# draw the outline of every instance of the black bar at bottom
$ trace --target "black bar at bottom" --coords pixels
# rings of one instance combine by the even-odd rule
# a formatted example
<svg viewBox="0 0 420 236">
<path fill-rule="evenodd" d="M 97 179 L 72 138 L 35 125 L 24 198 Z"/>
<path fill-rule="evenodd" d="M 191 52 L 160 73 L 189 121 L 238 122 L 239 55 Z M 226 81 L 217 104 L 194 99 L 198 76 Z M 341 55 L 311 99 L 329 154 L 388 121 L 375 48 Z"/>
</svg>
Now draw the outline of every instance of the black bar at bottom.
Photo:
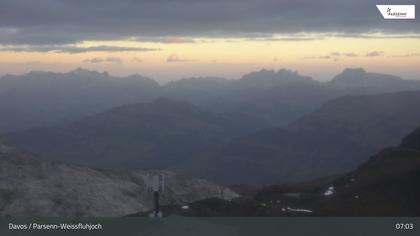
<svg viewBox="0 0 420 236">
<path fill-rule="evenodd" d="M 390 217 L 378 218 L 374 217 L 370 218 L 362 217 L 320 218 L 312 217 L 292 218 L 280 217 L 276 218 L 266 217 L 257 218 L 245 217 L 228 218 L 220 217 L 190 217 L 170 216 L 159 219 L 153 219 L 145 217 L 109 218 L 0 218 L 0 236 L 29 235 L 119 235 L 123 236 L 130 235 L 143 235 L 147 236 L 158 235 L 168 235 L 221 236 L 226 235 L 233 236 L 237 235 L 244 236 L 250 235 L 265 236 L 275 235 L 298 236 L 318 235 L 327 236 L 334 235 L 341 236 L 352 235 L 380 236 L 393 235 L 420 235 L 420 217 L 408 218 Z M 85 228 L 71 229 L 53 228 L 64 224 L 73 227 L 78 227 L 90 225 L 91 229 Z M 23 229 L 25 225 L 32 229 Z"/>
</svg>

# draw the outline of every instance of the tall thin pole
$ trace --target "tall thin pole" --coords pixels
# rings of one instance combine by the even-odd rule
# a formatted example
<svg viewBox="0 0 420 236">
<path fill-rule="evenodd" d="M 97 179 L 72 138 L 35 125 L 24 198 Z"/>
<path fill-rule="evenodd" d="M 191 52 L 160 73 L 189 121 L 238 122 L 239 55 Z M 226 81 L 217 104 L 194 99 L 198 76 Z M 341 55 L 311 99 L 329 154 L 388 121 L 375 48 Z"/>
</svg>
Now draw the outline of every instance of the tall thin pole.
<svg viewBox="0 0 420 236">
<path fill-rule="evenodd" d="M 154 199 L 154 213 L 156 217 L 160 211 L 159 200 L 159 193 L 158 191 L 154 191 L 154 195 L 153 193 Z"/>
<path fill-rule="evenodd" d="M 150 217 L 157 218 L 161 218 L 162 216 L 162 212 L 160 211 L 160 207 L 159 198 L 160 192 L 163 192 L 165 183 L 164 182 L 164 175 L 162 174 L 153 174 L 147 176 L 146 184 L 148 192 L 151 192 L 153 195 L 153 211 L 150 215 Z"/>
</svg>

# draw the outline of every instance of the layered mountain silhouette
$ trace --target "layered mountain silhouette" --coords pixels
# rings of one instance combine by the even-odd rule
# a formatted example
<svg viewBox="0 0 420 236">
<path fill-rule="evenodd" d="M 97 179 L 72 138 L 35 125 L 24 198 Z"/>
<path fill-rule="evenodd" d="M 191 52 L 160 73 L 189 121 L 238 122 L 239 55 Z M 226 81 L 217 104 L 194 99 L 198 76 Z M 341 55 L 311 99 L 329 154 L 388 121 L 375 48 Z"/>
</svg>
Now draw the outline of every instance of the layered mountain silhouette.
<svg viewBox="0 0 420 236">
<path fill-rule="evenodd" d="M 171 82 L 164 86 L 165 96 L 175 99 L 187 101 L 204 109 L 213 112 L 226 114 L 237 119 L 245 119 L 254 121 L 257 125 L 266 127 L 286 125 L 304 114 L 313 110 L 329 99 L 335 98 L 351 92 L 333 88 L 324 83 L 318 82 L 307 76 L 301 75 L 296 72 L 282 69 L 278 71 L 268 70 L 263 70 L 247 74 L 237 80 L 229 80 L 217 78 L 201 78 L 185 79 Z"/>
<path fill-rule="evenodd" d="M 414 90 L 419 89 L 420 81 L 405 80 L 397 76 L 375 73 L 370 73 L 361 68 L 354 68 L 352 69 L 346 69 L 341 73 L 333 78 L 330 83 L 332 87 L 345 89 L 349 90 L 353 89 L 360 90 L 367 92 L 375 92 L 380 93 L 389 92 L 393 92 L 405 90 Z"/>
<path fill-rule="evenodd" d="M 269 126 L 282 126 L 287 125 L 303 115 L 316 109 L 329 100 L 347 95 L 367 95 L 420 89 L 420 81 L 406 80 L 396 76 L 366 72 L 363 68 L 351 68 L 345 70 L 328 82 L 319 82 L 308 76 L 302 75 L 294 71 L 282 69 L 277 71 L 271 70 L 261 70 L 247 74 L 236 80 L 226 80 L 219 78 L 201 78 L 179 80 L 169 83 L 165 88 L 168 97 L 184 100 L 210 111 L 229 114 L 238 118 L 243 117 L 251 118 Z"/>
<path fill-rule="evenodd" d="M 166 185 L 165 190 L 161 195 L 161 204 L 184 204 L 193 201 L 215 197 L 229 200 L 239 195 L 229 189 L 214 184 L 204 180 L 176 174 L 172 172 L 159 170 L 119 171 L 108 171 L 79 166 L 63 164 L 61 163 L 37 160 L 13 147 L 0 143 L 0 216 L 18 217 L 23 216 L 63 217 L 100 216 L 122 216 L 139 212 L 145 212 L 152 208 L 152 195 L 147 192 L 146 183 L 148 176 L 156 174 L 164 174 Z"/>
<path fill-rule="evenodd" d="M 203 111 L 185 102 L 177 102 L 162 98 L 148 104 L 126 105 L 65 125 L 42 129 L 38 129 L 6 135 L 7 140 L 22 149 L 33 153 L 41 158 L 64 161 L 98 167 L 117 168 L 169 168 L 223 183 L 235 184 L 240 183 L 256 184 L 267 183 L 288 183 L 301 181 L 350 170 L 356 167 L 381 148 L 397 144 L 401 138 L 417 126 L 420 119 L 420 92 L 413 91 L 377 95 L 347 96 L 328 102 L 317 110 L 299 119 L 287 127 L 266 129 L 252 133 L 247 122 Z"/>
<path fill-rule="evenodd" d="M 317 84 L 317 82 L 308 76 L 303 76 L 294 71 L 283 69 L 277 71 L 269 70 L 261 70 L 257 72 L 252 72 L 243 76 L 241 79 L 236 81 L 237 87 L 242 88 L 266 88 L 279 87 L 291 85 L 302 84 Z"/>
<path fill-rule="evenodd" d="M 395 145 L 401 138 L 418 125 L 420 93 L 415 91 L 395 92 L 402 90 L 415 90 L 420 88 L 418 81 L 403 80 L 399 77 L 370 73 L 360 69 L 347 69 L 330 82 L 319 82 L 289 70 L 270 71 L 266 70 L 250 73 L 237 80 L 228 80 L 221 78 L 192 78 L 175 81 L 161 87 L 153 80 L 136 75 L 124 78 L 116 78 L 106 74 L 79 69 L 65 74 L 41 72 L 34 72 L 21 76 L 6 76 L 0 79 L 2 83 L 0 96 L 9 96 L 17 99 L 0 100 L 0 104 L 6 115 L 0 117 L 0 122 L 5 130 L 27 129 L 23 131 L 3 133 L 3 137 L 17 147 L 32 153 L 38 158 L 68 162 L 97 167 L 116 168 L 167 168 L 228 184 L 245 183 L 251 184 L 292 183 L 351 170 L 383 147 Z M 169 98 L 155 98 L 163 94 Z"/>
<path fill-rule="evenodd" d="M 35 71 L 19 76 L 7 75 L 0 78 L 0 109 L 3 114 L 0 118 L 0 133 L 19 131 L 32 128 L 43 127 L 75 121 L 83 117 L 114 107 L 126 104 L 149 102 L 160 97 L 166 97 L 176 100 L 186 101 L 208 111 L 218 113 L 224 113 L 233 117 L 251 120 L 259 126 L 283 126 L 288 124 L 303 115 L 314 110 L 328 100 L 345 95 L 356 95 L 420 89 L 420 83 L 416 81 L 404 80 L 395 76 L 369 73 L 361 69 L 347 69 L 337 76 L 330 82 L 319 82 L 294 71 L 282 69 L 277 71 L 265 70 L 250 73 L 237 80 L 229 80 L 221 78 L 188 78 L 174 81 L 162 86 L 153 80 L 138 74 L 121 78 L 114 77 L 106 73 L 100 73 L 79 68 L 68 73 L 58 73 Z"/>
<path fill-rule="evenodd" d="M 158 84 L 153 80 L 139 75 L 135 75 L 124 78 L 117 78 L 104 73 L 84 70 L 79 68 L 68 73 L 39 72 L 35 71 L 21 76 L 7 75 L 0 78 L 0 108 L 2 115 L 0 118 L 0 132 L 7 132 L 27 129 L 37 127 L 48 126 L 79 119 L 87 115 L 93 114 L 112 107 L 130 103 L 136 103 L 153 99 L 160 88 Z"/>
<path fill-rule="evenodd" d="M 41 158 L 64 161 L 98 167 L 115 168 L 166 168 L 181 164 L 201 155 L 211 149 L 222 145 L 233 137 L 255 130 L 247 121 L 235 120 L 225 116 L 206 112 L 186 102 L 179 102 L 164 98 L 160 98 L 151 103 L 126 105 L 108 110 L 72 123 L 48 128 L 30 130 L 22 132 L 10 134 L 6 136 L 8 140 L 23 149 L 32 152 Z"/>
<path fill-rule="evenodd" d="M 228 183 L 287 183 L 306 180 L 322 176 L 335 174 L 350 170 L 365 161 L 368 157 L 384 147 L 395 145 L 406 135 L 417 126 L 420 120 L 420 107 L 416 104 L 420 103 L 420 92 L 412 91 L 377 95 L 355 96 L 347 96 L 328 102 L 319 109 L 299 119 L 285 128 L 268 129 L 234 139 L 230 143 L 219 149 L 200 162 L 205 163 L 206 169 L 197 169 L 196 174 L 218 181 L 228 181 Z M 230 168 L 235 165 L 235 172 Z"/>
</svg>

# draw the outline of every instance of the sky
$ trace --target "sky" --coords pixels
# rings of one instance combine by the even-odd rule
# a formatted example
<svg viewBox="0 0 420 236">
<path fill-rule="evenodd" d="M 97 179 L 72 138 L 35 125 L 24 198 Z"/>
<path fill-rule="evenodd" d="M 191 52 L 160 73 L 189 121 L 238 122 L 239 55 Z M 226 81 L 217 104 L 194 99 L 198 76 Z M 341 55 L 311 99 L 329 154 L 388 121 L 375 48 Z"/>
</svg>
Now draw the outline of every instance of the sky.
<svg viewBox="0 0 420 236">
<path fill-rule="evenodd" d="M 124 0 L 0 0 L 0 74 L 20 74 L 35 70 L 66 72 L 79 67 L 121 75 L 137 73 L 163 81 L 189 77 L 210 76 L 237 78 L 246 73 L 262 69 L 291 69 L 320 80 L 328 80 L 347 67 L 362 67 L 369 71 L 398 75 L 410 79 L 420 79 L 420 20 L 385 20 L 376 8 L 376 4 L 418 4 L 417 0 L 395 0 L 391 1 L 365 0 L 318 0 Z"/>
</svg>

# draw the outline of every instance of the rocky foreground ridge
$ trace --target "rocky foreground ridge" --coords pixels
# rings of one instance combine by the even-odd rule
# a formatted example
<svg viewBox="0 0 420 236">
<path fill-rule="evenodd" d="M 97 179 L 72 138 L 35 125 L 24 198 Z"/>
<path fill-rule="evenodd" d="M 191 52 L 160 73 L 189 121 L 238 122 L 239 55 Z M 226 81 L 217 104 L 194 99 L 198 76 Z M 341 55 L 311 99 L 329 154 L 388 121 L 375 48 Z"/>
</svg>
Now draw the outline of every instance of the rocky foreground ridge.
<svg viewBox="0 0 420 236">
<path fill-rule="evenodd" d="M 164 173 L 166 180 L 166 188 L 161 198 L 162 204 L 181 204 L 208 198 L 216 197 L 229 200 L 238 196 L 235 192 L 227 188 L 219 186 L 204 180 L 180 175 L 169 171 L 153 170 L 131 171 L 109 171 L 59 163 L 32 159 L 30 155 L 21 152 L 10 146 L 0 143 L 0 216 L 62 216 L 66 217 L 83 216 L 121 216 L 150 210 L 152 206 L 151 194 L 147 192 L 145 183 L 149 174 L 158 173 Z"/>
</svg>

